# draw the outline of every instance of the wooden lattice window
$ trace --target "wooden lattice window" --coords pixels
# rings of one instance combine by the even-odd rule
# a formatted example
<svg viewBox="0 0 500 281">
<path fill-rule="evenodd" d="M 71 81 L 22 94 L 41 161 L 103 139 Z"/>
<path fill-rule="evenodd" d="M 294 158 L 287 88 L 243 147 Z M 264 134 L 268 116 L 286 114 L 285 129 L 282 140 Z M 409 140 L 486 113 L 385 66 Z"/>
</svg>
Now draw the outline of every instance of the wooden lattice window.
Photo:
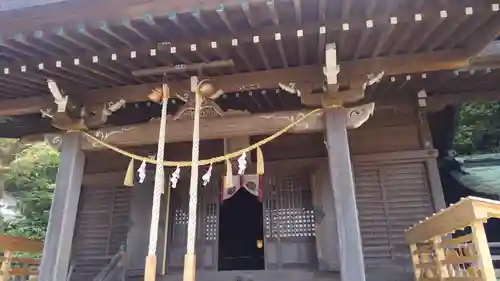
<svg viewBox="0 0 500 281">
<path fill-rule="evenodd" d="M 205 228 L 204 232 L 205 236 L 205 240 L 209 241 L 213 241 L 217 240 L 218 217 L 217 216 L 217 204 L 215 203 L 209 203 L 207 204 L 206 205 L 206 210 L 204 214 Z"/>
<path fill-rule="evenodd" d="M 276 176 L 268 179 L 267 195 L 264 215 L 265 221 L 265 230 L 267 238 L 282 237 L 311 237 L 315 236 L 315 223 L 310 182 L 307 174 L 302 175 L 281 177 Z"/>
<path fill-rule="evenodd" d="M 174 214 L 174 224 L 177 225 L 183 225 L 187 224 L 188 220 L 188 213 L 181 209 L 175 209 Z"/>
</svg>

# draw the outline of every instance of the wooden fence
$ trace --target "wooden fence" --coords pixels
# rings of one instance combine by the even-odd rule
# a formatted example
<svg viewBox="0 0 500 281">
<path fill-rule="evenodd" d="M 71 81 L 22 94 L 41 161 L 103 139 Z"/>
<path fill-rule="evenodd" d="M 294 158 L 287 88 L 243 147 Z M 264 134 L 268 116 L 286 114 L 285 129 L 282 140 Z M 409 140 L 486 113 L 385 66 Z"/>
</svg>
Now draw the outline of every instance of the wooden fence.
<svg viewBox="0 0 500 281">
<path fill-rule="evenodd" d="M 30 240 L 25 238 L 0 235 L 0 251 L 4 253 L 0 259 L 1 263 L 0 274 L 0 281 L 5 281 L 16 280 L 15 277 L 20 277 L 25 281 L 27 277 L 31 281 L 36 279 L 38 268 L 40 263 L 40 259 L 24 257 L 16 257 L 20 254 L 29 254 L 34 255 L 41 254 L 43 250 L 43 242 Z"/>
<path fill-rule="evenodd" d="M 444 280 L 449 281 L 497 281 L 489 247 L 484 228 L 484 223 L 490 218 L 500 218 L 500 201 L 496 201 L 473 197 L 468 197 L 408 229 L 405 234 L 405 239 L 411 251 L 415 280 L 420 281 Z"/>
</svg>

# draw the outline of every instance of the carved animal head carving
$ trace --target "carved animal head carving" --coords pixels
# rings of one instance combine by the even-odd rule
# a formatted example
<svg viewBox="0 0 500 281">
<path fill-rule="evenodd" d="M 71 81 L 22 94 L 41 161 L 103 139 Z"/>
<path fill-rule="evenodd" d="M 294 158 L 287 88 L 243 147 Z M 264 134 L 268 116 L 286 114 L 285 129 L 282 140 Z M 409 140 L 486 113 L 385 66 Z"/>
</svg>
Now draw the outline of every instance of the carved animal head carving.
<svg viewBox="0 0 500 281">
<path fill-rule="evenodd" d="M 370 103 L 351 108 L 346 108 L 346 125 L 347 129 L 356 129 L 363 125 L 369 118 L 373 115 L 375 107 L 375 103 L 373 102 L 371 103 Z"/>
</svg>

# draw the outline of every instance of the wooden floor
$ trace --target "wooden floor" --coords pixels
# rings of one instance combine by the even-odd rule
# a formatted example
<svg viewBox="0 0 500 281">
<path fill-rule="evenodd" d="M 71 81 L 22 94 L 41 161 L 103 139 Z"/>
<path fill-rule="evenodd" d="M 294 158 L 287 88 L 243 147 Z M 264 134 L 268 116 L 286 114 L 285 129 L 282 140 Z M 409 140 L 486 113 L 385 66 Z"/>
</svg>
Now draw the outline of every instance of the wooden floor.
<svg viewBox="0 0 500 281">
<path fill-rule="evenodd" d="M 216 272 L 198 272 L 197 276 L 197 280 L 202 281 L 340 281 L 340 273 L 322 273 L 299 270 L 269 270 L 267 271 L 238 271 Z M 374 269 L 367 272 L 367 281 L 413 281 L 413 275 L 410 273 L 398 274 L 392 273 L 382 269 L 378 270 Z M 176 275 L 160 276 L 157 277 L 156 281 L 182 281 L 182 277 L 181 273 Z M 143 281 L 143 277 L 136 276 L 134 277 L 129 277 L 126 281 Z"/>
</svg>

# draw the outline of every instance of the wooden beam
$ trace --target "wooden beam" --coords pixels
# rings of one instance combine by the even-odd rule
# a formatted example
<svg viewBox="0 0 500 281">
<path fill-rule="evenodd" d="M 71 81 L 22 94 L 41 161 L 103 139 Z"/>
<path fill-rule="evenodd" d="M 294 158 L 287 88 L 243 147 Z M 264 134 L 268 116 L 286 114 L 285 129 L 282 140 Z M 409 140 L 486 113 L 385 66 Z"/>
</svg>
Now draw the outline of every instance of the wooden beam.
<svg viewBox="0 0 500 281">
<path fill-rule="evenodd" d="M 434 159 L 438 157 L 438 151 L 434 149 L 425 149 L 421 150 L 402 151 L 394 152 L 390 152 L 367 154 L 355 154 L 351 156 L 353 163 L 358 166 L 367 165 L 372 165 L 375 163 L 398 163 L 413 162 L 417 160 L 421 160 L 424 161 L 428 159 Z"/>
<path fill-rule="evenodd" d="M 321 86 L 323 81 L 323 74 L 320 66 L 308 66 L 302 67 L 237 74 L 215 77 L 211 78 L 212 82 L 218 87 L 228 93 L 255 89 L 278 88 L 278 82 L 288 83 L 293 82 L 303 87 L 310 88 L 314 85 Z M 157 83 L 145 84 L 112 88 L 105 88 L 89 91 L 81 94 L 81 99 L 90 104 L 116 101 L 123 98 L 129 103 L 144 101 L 148 100 L 148 96 L 152 91 L 161 91 L 161 84 Z M 53 105 L 53 98 L 47 95 L 46 97 L 37 97 L 21 99 L 14 99 L 0 102 L 0 116 L 9 116 L 22 115 L 32 113 L 36 113 Z M 190 83 L 189 79 L 170 81 L 169 85 L 171 93 L 184 93 L 190 91 Z"/>
<path fill-rule="evenodd" d="M 287 111 L 266 114 L 246 115 L 238 116 L 220 117 L 201 119 L 200 126 L 200 139 L 217 139 L 257 135 L 268 135 L 273 134 L 304 115 L 308 111 Z M 111 144 L 122 147 L 127 146 L 139 146 L 157 143 L 157 135 L 159 124 L 158 119 L 150 122 L 133 126 L 105 128 L 91 133 Z M 192 128 L 193 120 L 180 120 L 169 122 L 167 128 L 167 142 L 177 142 L 190 141 L 192 138 L 192 131 L 184 128 Z M 310 117 L 289 131 L 289 133 L 308 133 L 319 132 L 324 129 L 323 114 L 319 113 Z M 82 145 L 83 150 L 88 150 L 103 149 L 100 145 L 85 141 Z M 59 143 L 60 138 L 58 134 L 48 134 L 46 137 L 49 143 L 54 142 Z M 42 135 L 27 137 L 30 141 L 43 139 Z"/>
<path fill-rule="evenodd" d="M 247 90 L 271 88 L 278 88 L 278 82 L 288 83 L 293 82 L 299 85 L 316 85 L 321 86 L 323 81 L 323 76 L 321 67 L 317 66 L 306 66 L 293 68 L 274 70 L 236 74 L 214 77 L 210 78 L 213 84 L 218 88 L 222 89 L 227 93 L 237 92 Z M 83 95 L 86 101 L 94 103 L 105 102 L 118 99 L 123 98 L 128 102 L 136 102 L 148 100 L 148 95 L 153 91 L 161 89 L 161 85 L 157 83 L 153 84 L 146 84 L 113 88 L 93 90 L 88 92 Z M 184 93 L 190 91 L 190 83 L 189 79 L 169 81 L 170 93 Z"/>
<path fill-rule="evenodd" d="M 447 106 L 456 105 L 473 102 L 485 102 L 500 101 L 500 90 L 490 90 L 492 91 L 470 92 L 462 92 L 442 94 L 436 94 L 427 98 L 427 106 L 426 110 L 429 112 L 434 112 L 439 111 L 443 109 Z"/>
<path fill-rule="evenodd" d="M 341 84 L 345 84 L 345 81 L 352 81 L 357 83 L 360 81 L 366 82 L 366 74 L 375 74 L 381 71 L 385 71 L 385 75 L 392 75 L 427 72 L 442 70 L 448 70 L 460 68 L 466 68 L 469 64 L 468 58 L 462 50 L 446 50 L 408 55 L 399 55 L 384 57 L 364 59 L 347 62 L 340 62 L 340 68 L 339 79 Z M 353 82 L 349 84 L 353 87 Z"/>
<path fill-rule="evenodd" d="M 354 87 L 360 87 L 366 80 L 366 75 L 383 71 L 388 75 L 395 75 L 405 73 L 413 73 L 462 68 L 468 66 L 468 60 L 460 50 L 448 50 L 422 54 L 393 56 L 389 57 L 340 62 L 339 84 Z M 212 78 L 214 83 L 228 93 L 257 88 L 276 88 L 278 82 L 286 83 L 291 82 L 296 83 L 299 88 L 303 87 L 311 91 L 313 86 L 321 86 L 324 80 L 322 66 L 305 66 L 292 68 L 245 73 L 222 76 Z M 147 95 L 156 89 L 160 89 L 160 84 L 140 84 L 142 85 L 99 89 L 83 93 L 82 98 L 89 103 L 96 103 L 114 101 L 123 98 L 129 102 L 147 101 Z M 0 103 L 0 116 L 10 116 L 34 113 L 51 105 L 51 97 L 47 96 L 46 98 L 35 98 L 12 100 L 7 103 Z M 189 79 L 170 81 L 170 91 L 182 93 L 190 90 Z M 321 106 L 320 100 L 307 105 Z"/>
<path fill-rule="evenodd" d="M 40 112 L 41 109 L 48 108 L 53 105 L 53 99 L 50 95 L 45 97 L 32 97 L 28 98 L 16 99 L 2 100 L 0 103 L 0 116 L 12 116 L 23 115 Z"/>
<path fill-rule="evenodd" d="M 0 249 L 5 250 L 10 250 L 14 252 L 19 252 L 40 253 L 43 251 L 43 242 L 29 239 L 23 237 L 19 237 L 4 235 L 0 235 Z"/>
</svg>

